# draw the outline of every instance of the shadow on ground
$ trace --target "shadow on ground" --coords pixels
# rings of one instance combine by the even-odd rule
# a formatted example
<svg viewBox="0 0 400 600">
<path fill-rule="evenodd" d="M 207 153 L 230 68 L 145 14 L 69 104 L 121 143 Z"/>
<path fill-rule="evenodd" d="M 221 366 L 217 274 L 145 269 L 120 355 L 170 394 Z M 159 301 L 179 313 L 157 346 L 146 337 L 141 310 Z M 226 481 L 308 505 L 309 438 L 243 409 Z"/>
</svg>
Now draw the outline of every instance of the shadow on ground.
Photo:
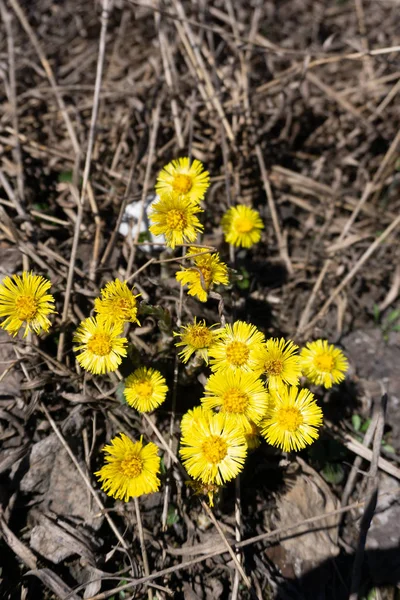
<svg viewBox="0 0 400 600">
<path fill-rule="evenodd" d="M 286 600 L 290 599 L 319 600 L 347 600 L 351 592 L 351 579 L 354 560 L 354 554 L 347 553 L 325 561 L 321 565 L 295 580 L 286 580 L 279 586 L 277 598 Z M 372 587 L 382 587 L 388 585 L 397 585 L 400 581 L 400 554 L 399 547 L 385 550 L 369 550 L 365 552 L 362 572 L 361 587 L 359 591 L 359 597 L 365 596 Z"/>
</svg>

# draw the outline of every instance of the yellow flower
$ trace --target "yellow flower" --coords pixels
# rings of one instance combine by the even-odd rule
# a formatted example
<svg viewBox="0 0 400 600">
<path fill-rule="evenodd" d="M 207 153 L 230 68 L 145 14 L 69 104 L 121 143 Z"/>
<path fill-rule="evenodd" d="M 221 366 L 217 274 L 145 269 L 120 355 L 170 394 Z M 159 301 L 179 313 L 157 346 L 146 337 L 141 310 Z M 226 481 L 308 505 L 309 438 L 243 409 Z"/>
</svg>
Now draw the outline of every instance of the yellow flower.
<svg viewBox="0 0 400 600">
<path fill-rule="evenodd" d="M 327 340 L 320 339 L 313 342 L 307 343 L 305 348 L 302 349 L 300 355 L 300 365 L 305 376 L 313 383 L 317 385 L 322 385 L 327 388 L 331 388 L 333 384 L 341 382 L 345 379 L 345 374 L 348 368 L 348 361 L 340 349 L 331 344 L 328 344 Z"/>
<path fill-rule="evenodd" d="M 120 337 L 123 330 L 123 324 L 119 323 L 115 325 L 111 325 L 103 320 L 90 317 L 81 322 L 76 331 L 73 338 L 73 342 L 77 342 L 81 345 L 74 347 L 74 351 L 83 350 L 77 357 L 78 363 L 86 370 L 95 374 L 102 374 L 116 370 L 127 353 L 126 349 L 127 339 Z"/>
<path fill-rule="evenodd" d="M 201 162 L 194 159 L 191 165 L 188 157 L 175 160 L 165 166 L 160 173 L 155 187 L 156 191 L 161 197 L 166 194 L 180 195 L 194 203 L 199 202 L 204 196 L 209 186 L 209 173 L 203 170 L 204 168 Z"/>
<path fill-rule="evenodd" d="M 318 429 L 322 424 L 323 420 L 322 410 L 317 404 L 312 393 L 307 389 L 300 389 L 294 386 L 288 387 L 284 386 L 274 391 L 267 411 L 267 415 L 260 425 L 262 434 L 268 443 L 274 446 L 282 448 L 284 451 L 301 450 L 318 438 L 319 434 Z"/>
<path fill-rule="evenodd" d="M 196 426 L 188 429 L 182 436 L 180 453 L 185 467 L 190 476 L 206 484 L 213 483 L 219 485 L 236 477 L 243 468 L 247 453 L 247 447 L 242 428 L 237 425 L 235 418 L 230 415 L 219 413 L 203 420 L 198 420 Z"/>
<path fill-rule="evenodd" d="M 54 297 L 47 292 L 51 286 L 51 282 L 41 276 L 24 271 L 21 276 L 17 275 L 10 277 L 5 277 L 0 287 L 0 317 L 6 317 L 0 326 L 14 336 L 16 335 L 21 327 L 25 325 L 24 338 L 30 330 L 38 334 L 41 330 L 48 331 L 51 323 L 47 315 L 55 312 Z"/>
<path fill-rule="evenodd" d="M 135 322 L 140 325 L 137 316 L 138 309 L 136 299 L 140 294 L 135 296 L 125 283 L 117 279 L 108 283 L 101 291 L 101 298 L 96 298 L 94 304 L 95 311 L 109 324 L 115 324 L 119 322 Z"/>
<path fill-rule="evenodd" d="M 261 433 L 260 427 L 254 423 L 250 421 L 251 429 L 247 431 L 245 431 L 245 438 L 248 448 L 248 450 L 253 450 L 259 447 L 261 443 L 260 437 Z"/>
<path fill-rule="evenodd" d="M 218 493 L 220 488 L 216 485 L 211 483 L 205 484 L 199 481 L 189 480 L 185 482 L 187 486 L 191 487 L 195 495 L 203 495 L 208 497 L 209 506 L 212 507 L 214 506 L 214 494 Z"/>
<path fill-rule="evenodd" d="M 212 371 L 223 370 L 234 370 L 251 371 L 256 368 L 256 362 L 254 356 L 261 347 L 264 340 L 264 336 L 254 325 L 241 321 L 237 321 L 232 326 L 227 324 L 221 333 L 221 338 L 215 345 L 210 348 L 209 353 Z"/>
<path fill-rule="evenodd" d="M 160 372 L 152 368 L 141 367 L 137 369 L 126 379 L 124 393 L 125 398 L 128 404 L 140 412 L 150 412 L 162 404 L 165 400 L 168 389 L 165 379 Z"/>
<path fill-rule="evenodd" d="M 153 204 L 153 210 L 149 216 L 150 220 L 153 224 L 149 229 L 155 235 L 165 235 L 167 245 L 173 248 L 178 245 L 195 241 L 198 232 L 203 230 L 203 226 L 195 215 L 202 210 L 194 203 L 182 196 L 177 197 L 170 195 L 164 195 L 157 202 Z"/>
<path fill-rule="evenodd" d="M 221 413 L 227 413 L 233 415 L 245 432 L 251 430 L 251 420 L 257 425 L 266 414 L 269 395 L 258 375 L 252 372 L 229 371 L 227 372 L 218 372 L 210 376 L 205 386 L 205 395 L 201 400 L 203 406 L 207 409 L 213 409 L 218 408 Z"/>
<path fill-rule="evenodd" d="M 199 254 L 203 251 L 199 248 L 191 247 L 186 255 L 189 259 L 192 255 L 197 254 L 193 259 L 193 266 L 176 273 L 176 279 L 183 285 L 188 284 L 188 294 L 192 296 L 197 296 L 200 301 L 206 302 L 208 297 L 208 293 L 211 289 L 213 285 L 219 284 L 224 285 L 228 285 L 229 281 L 227 267 L 225 263 L 221 262 L 218 253 L 213 254 L 207 253 Z"/>
<path fill-rule="evenodd" d="M 208 350 L 217 340 L 220 334 L 221 329 L 214 331 L 211 329 L 219 324 L 215 324 L 210 327 L 207 326 L 204 320 L 197 323 L 195 316 L 193 324 L 182 326 L 179 333 L 174 332 L 174 336 L 178 336 L 182 339 L 174 345 L 178 347 L 183 346 L 183 348 L 179 355 L 184 363 L 187 363 L 193 353 L 195 353 L 203 359 L 208 365 Z"/>
<path fill-rule="evenodd" d="M 238 247 L 249 248 L 260 241 L 261 237 L 261 231 L 264 227 L 263 223 L 258 212 L 244 205 L 238 205 L 227 210 L 222 218 L 221 223 L 226 242 Z"/>
<path fill-rule="evenodd" d="M 301 368 L 299 362 L 299 355 L 297 354 L 298 346 L 291 341 L 285 341 L 283 338 L 279 339 L 270 338 L 266 342 L 264 346 L 255 352 L 256 368 L 265 373 L 268 379 L 268 385 L 270 390 L 274 389 L 284 384 L 297 386 L 301 373 Z"/>
<path fill-rule="evenodd" d="M 103 450 L 106 454 L 105 458 L 106 464 L 95 474 L 102 483 L 102 488 L 108 495 L 126 502 L 131 498 L 155 492 L 159 489 L 160 481 L 157 475 L 160 471 L 160 459 L 157 446 L 151 442 L 143 446 L 142 438 L 135 443 L 125 434 L 121 433 L 112 439 L 110 445 L 106 445 Z"/>
<path fill-rule="evenodd" d="M 193 428 L 195 431 L 199 423 L 209 422 L 210 419 L 214 414 L 216 414 L 202 406 L 197 406 L 192 409 L 188 410 L 182 417 L 180 426 L 182 435 L 186 435 L 189 430 Z"/>
</svg>

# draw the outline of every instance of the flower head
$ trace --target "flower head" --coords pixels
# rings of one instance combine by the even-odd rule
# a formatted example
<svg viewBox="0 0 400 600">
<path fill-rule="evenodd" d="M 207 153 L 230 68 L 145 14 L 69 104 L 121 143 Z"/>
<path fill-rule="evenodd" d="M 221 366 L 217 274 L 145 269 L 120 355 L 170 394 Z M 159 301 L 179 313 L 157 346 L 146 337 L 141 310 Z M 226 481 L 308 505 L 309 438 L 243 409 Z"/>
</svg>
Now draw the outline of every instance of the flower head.
<svg viewBox="0 0 400 600">
<path fill-rule="evenodd" d="M 307 343 L 305 348 L 302 349 L 300 355 L 300 365 L 304 374 L 312 383 L 330 388 L 334 384 L 343 381 L 348 367 L 348 361 L 340 349 L 331 344 L 328 344 L 327 340 L 320 339 L 313 342 Z"/>
<path fill-rule="evenodd" d="M 124 328 L 122 323 L 112 325 L 101 319 L 90 317 L 81 322 L 76 331 L 73 338 L 73 342 L 79 342 L 78 346 L 74 347 L 74 351 L 83 350 L 77 357 L 78 363 L 86 370 L 95 374 L 103 374 L 109 372 L 115 371 L 122 362 L 122 357 L 125 357 L 127 353 L 126 349 L 127 339 L 120 337 Z"/>
<path fill-rule="evenodd" d="M 218 485 L 211 483 L 206 484 L 199 481 L 189 480 L 185 482 L 187 486 L 191 487 L 195 495 L 202 495 L 208 497 L 209 506 L 212 507 L 214 506 L 214 494 L 218 493 L 220 488 Z"/>
<path fill-rule="evenodd" d="M 235 418 L 230 415 L 219 413 L 202 420 L 198 420 L 195 427 L 190 428 L 182 435 L 180 453 L 185 467 L 190 476 L 207 484 L 212 483 L 219 485 L 236 477 L 243 467 L 247 453 L 247 447 L 242 428 L 238 426 Z"/>
<path fill-rule="evenodd" d="M 140 412 L 149 412 L 153 410 L 163 403 L 166 397 L 168 390 L 165 379 L 160 372 L 152 368 L 140 367 L 133 372 L 126 380 L 125 384 L 124 393 L 125 398 L 128 404 Z"/>
<path fill-rule="evenodd" d="M 161 197 L 167 193 L 184 197 L 194 203 L 199 202 L 204 196 L 209 186 L 209 174 L 204 168 L 200 161 L 194 159 L 191 164 L 189 158 L 185 157 L 173 161 L 166 165 L 160 173 L 155 187 L 156 191 Z"/>
<path fill-rule="evenodd" d="M 203 359 L 208 365 L 208 350 L 216 341 L 220 334 L 221 330 L 214 330 L 211 328 L 219 326 L 215 324 L 210 327 L 207 326 L 204 320 L 197 323 L 195 316 L 193 324 L 182 326 L 179 333 L 174 333 L 174 336 L 179 336 L 182 340 L 174 344 L 178 347 L 183 346 L 183 348 L 179 355 L 184 363 L 187 363 L 194 352 Z"/>
<path fill-rule="evenodd" d="M 41 330 L 48 331 L 51 323 L 47 315 L 55 312 L 54 297 L 47 292 L 51 286 L 51 282 L 43 277 L 38 275 L 24 271 L 21 276 L 17 275 L 10 277 L 5 277 L 0 287 L 0 317 L 6 317 L 0 326 L 14 336 L 16 335 L 21 327 L 25 325 L 24 338 L 30 330 L 38 334 Z"/>
<path fill-rule="evenodd" d="M 307 389 L 300 389 L 294 386 L 283 386 L 273 392 L 271 401 L 268 408 L 266 417 L 260 425 L 262 434 L 268 443 L 274 446 L 282 448 L 284 451 L 301 450 L 318 438 L 319 434 L 318 429 L 322 424 L 323 420 L 322 410 L 317 404 L 312 393 Z"/>
<path fill-rule="evenodd" d="M 197 406 L 192 409 L 188 410 L 182 417 L 180 425 L 182 435 L 187 435 L 185 434 L 192 428 L 196 429 L 199 423 L 209 422 L 210 418 L 215 414 L 212 410 L 207 409 L 203 406 Z"/>
<path fill-rule="evenodd" d="M 254 372 L 229 371 L 227 372 L 217 372 L 210 376 L 205 386 L 205 395 L 201 400 L 202 404 L 205 408 L 212 409 L 218 408 L 220 412 L 230 414 L 236 418 L 237 422 L 243 428 L 245 432 L 251 430 L 251 421 L 258 424 L 266 414 L 269 395 L 265 388 L 263 383 Z"/>
<path fill-rule="evenodd" d="M 137 318 L 138 309 L 136 299 L 141 294 L 134 295 L 126 283 L 118 279 L 108 283 L 101 291 L 101 298 L 96 298 L 94 305 L 95 311 L 107 322 L 111 324 L 115 324 L 119 322 L 135 322 L 140 324 Z"/>
<path fill-rule="evenodd" d="M 102 489 L 110 496 L 127 502 L 131 497 L 137 497 L 141 495 L 156 492 L 161 484 L 157 475 L 160 471 L 160 459 L 157 446 L 151 442 L 143 446 L 142 439 L 134 443 L 126 434 L 121 433 L 112 439 L 110 445 L 106 445 L 103 450 L 106 454 L 105 458 L 106 464 L 95 474 L 102 483 Z"/>
<path fill-rule="evenodd" d="M 165 235 L 167 245 L 174 249 L 176 245 L 194 242 L 198 232 L 203 230 L 203 227 L 195 214 L 202 210 L 187 198 L 181 196 L 163 195 L 158 202 L 153 204 L 153 210 L 149 216 L 152 223 L 150 230 L 154 235 Z"/>
<path fill-rule="evenodd" d="M 261 443 L 261 439 L 260 438 L 261 434 L 261 430 L 259 426 L 252 422 L 250 422 L 250 426 L 251 426 L 250 430 L 245 430 L 245 439 L 249 450 L 253 450 L 259 447 Z"/>
<path fill-rule="evenodd" d="M 264 336 L 254 325 L 241 321 L 236 321 L 233 325 L 227 324 L 221 333 L 220 339 L 209 351 L 211 365 L 212 371 L 223 370 L 236 370 L 249 371 L 254 370 L 256 366 L 256 362 L 254 357 L 257 351 L 261 348 L 264 341 Z"/>
<path fill-rule="evenodd" d="M 265 373 L 268 379 L 268 385 L 270 390 L 277 388 L 283 384 L 294 385 L 298 385 L 298 381 L 301 374 L 301 369 L 299 363 L 299 357 L 297 353 L 298 347 L 291 341 L 285 341 L 283 338 L 279 339 L 270 338 L 266 342 L 255 354 L 255 359 L 257 364 L 256 368 Z"/>
<path fill-rule="evenodd" d="M 193 266 L 185 269 L 176 273 L 176 279 L 183 285 L 188 284 L 188 294 L 192 296 L 197 296 L 200 301 L 206 302 L 208 297 L 208 293 L 211 289 L 213 285 L 219 284 L 224 285 L 228 285 L 229 281 L 227 267 L 225 263 L 221 262 L 218 253 L 212 254 L 203 252 L 198 248 L 190 247 L 186 256 L 189 258 L 194 255 L 198 255 L 193 258 Z"/>
<path fill-rule="evenodd" d="M 229 208 L 222 218 L 221 223 L 226 242 L 238 247 L 249 248 L 260 241 L 261 237 L 261 231 L 264 227 L 263 223 L 258 212 L 244 205 L 237 205 L 237 206 Z"/>
</svg>

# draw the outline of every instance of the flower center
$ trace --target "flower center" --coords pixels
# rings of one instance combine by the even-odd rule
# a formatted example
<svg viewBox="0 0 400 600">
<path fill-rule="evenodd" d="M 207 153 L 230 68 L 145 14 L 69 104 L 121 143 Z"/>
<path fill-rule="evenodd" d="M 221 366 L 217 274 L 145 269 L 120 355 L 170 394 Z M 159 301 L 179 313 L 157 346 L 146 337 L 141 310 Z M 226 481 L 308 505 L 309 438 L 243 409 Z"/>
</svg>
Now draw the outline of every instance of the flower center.
<svg viewBox="0 0 400 600">
<path fill-rule="evenodd" d="M 289 408 L 282 408 L 278 410 L 277 414 L 276 419 L 280 427 L 284 430 L 291 432 L 297 431 L 299 427 L 303 424 L 303 418 L 299 410 L 293 406 Z"/>
<path fill-rule="evenodd" d="M 235 227 L 238 233 L 246 233 L 250 232 L 254 228 L 254 224 L 249 218 L 243 217 L 235 223 Z"/>
<path fill-rule="evenodd" d="M 333 357 L 329 354 L 321 354 L 316 357 L 315 356 L 314 362 L 317 369 L 321 371 L 332 372 L 335 362 Z"/>
<path fill-rule="evenodd" d="M 116 298 L 112 303 L 112 308 L 116 311 L 125 313 L 130 307 L 130 305 L 129 301 L 125 298 Z"/>
<path fill-rule="evenodd" d="M 142 459 L 138 456 L 127 453 L 121 462 L 120 467 L 122 474 L 130 478 L 136 478 L 142 473 L 144 464 Z"/>
<path fill-rule="evenodd" d="M 16 299 L 15 306 L 18 319 L 22 321 L 28 321 L 34 318 L 37 312 L 38 306 L 36 301 L 33 296 L 20 296 Z"/>
<path fill-rule="evenodd" d="M 89 340 L 87 344 L 88 350 L 94 354 L 99 356 L 103 356 L 107 355 L 111 352 L 112 348 L 111 339 L 109 334 L 105 333 L 95 333 Z"/>
<path fill-rule="evenodd" d="M 148 398 L 152 395 L 153 391 L 153 386 L 151 382 L 147 380 L 143 380 L 136 383 L 135 386 L 136 392 L 140 397 L 144 398 Z"/>
<path fill-rule="evenodd" d="M 190 331 L 187 336 L 187 343 L 197 349 L 209 347 L 212 341 L 212 334 L 207 327 L 199 326 L 194 326 Z"/>
<path fill-rule="evenodd" d="M 199 269 L 203 277 L 206 288 L 208 289 L 212 280 L 212 273 L 210 268 L 206 266 L 200 266 Z"/>
<path fill-rule="evenodd" d="M 214 435 L 209 437 L 202 445 L 202 450 L 204 454 L 206 461 L 210 463 L 217 464 L 219 463 L 226 457 L 228 448 L 226 442 L 219 436 Z"/>
<path fill-rule="evenodd" d="M 174 179 L 172 185 L 174 191 L 180 194 L 186 194 L 191 190 L 192 186 L 192 180 L 190 176 L 188 175 L 183 174 L 179 174 L 174 177 Z"/>
<path fill-rule="evenodd" d="M 248 403 L 248 398 L 247 394 L 240 390 L 235 388 L 232 388 L 226 392 L 223 396 L 223 405 L 225 412 L 236 413 L 244 413 L 247 407 Z"/>
<path fill-rule="evenodd" d="M 168 228 L 172 230 L 181 231 L 187 226 L 187 219 L 185 215 L 182 211 L 176 209 L 172 209 L 167 213 L 166 218 L 166 223 Z"/>
<path fill-rule="evenodd" d="M 226 349 L 226 358 L 228 362 L 235 366 L 243 366 L 247 362 L 250 352 L 246 344 L 238 341 L 234 341 L 229 344 Z"/>
<path fill-rule="evenodd" d="M 266 372 L 269 376 L 277 376 L 282 374 L 283 368 L 283 363 L 281 360 L 277 359 L 267 359 L 264 364 L 264 368 Z"/>
</svg>

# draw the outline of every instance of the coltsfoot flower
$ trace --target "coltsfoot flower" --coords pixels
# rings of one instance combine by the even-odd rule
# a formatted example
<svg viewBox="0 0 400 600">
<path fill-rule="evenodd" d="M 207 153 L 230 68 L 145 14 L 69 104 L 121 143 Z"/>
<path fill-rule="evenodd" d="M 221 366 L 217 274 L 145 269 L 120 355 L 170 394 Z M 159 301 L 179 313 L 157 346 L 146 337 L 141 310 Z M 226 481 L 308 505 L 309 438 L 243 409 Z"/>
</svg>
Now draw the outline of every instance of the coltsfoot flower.
<svg viewBox="0 0 400 600">
<path fill-rule="evenodd" d="M 201 358 L 208 364 L 208 352 L 210 347 L 218 340 L 221 330 L 222 329 L 213 330 L 214 327 L 218 327 L 218 324 L 215 324 L 210 327 L 206 326 L 205 320 L 197 322 L 196 317 L 195 316 L 193 323 L 181 327 L 180 332 L 174 332 L 174 336 L 180 336 L 180 341 L 175 344 L 178 347 L 183 347 L 179 355 L 184 363 L 188 362 L 190 358 L 194 353 Z"/>
<path fill-rule="evenodd" d="M 125 384 L 124 393 L 125 398 L 128 404 L 140 412 L 150 412 L 162 404 L 165 400 L 168 389 L 165 379 L 158 370 L 152 368 L 140 367 L 133 372 L 126 380 Z"/>
<path fill-rule="evenodd" d="M 245 431 L 245 439 L 249 450 L 253 450 L 259 447 L 261 443 L 261 430 L 259 426 L 252 422 L 250 423 L 251 427 L 250 430 Z"/>
<path fill-rule="evenodd" d="M 166 240 L 166 244 L 172 248 L 185 243 L 191 243 L 195 241 L 198 233 L 203 230 L 203 226 L 200 222 L 196 215 L 202 210 L 195 204 L 183 196 L 163 195 L 158 202 L 153 204 L 153 209 L 149 216 L 150 221 L 153 223 L 149 229 L 154 235 L 164 235 Z"/>
<path fill-rule="evenodd" d="M 51 286 L 51 282 L 40 275 L 36 275 L 31 272 L 24 271 L 21 276 L 17 275 L 10 277 L 5 277 L 0 287 L 0 317 L 6 317 L 0 326 L 11 335 L 15 336 L 22 327 L 26 327 L 23 336 L 25 338 L 30 330 L 38 334 L 43 330 L 47 332 L 51 324 L 47 316 L 48 315 L 56 312 L 53 296 L 47 292 Z"/>
<path fill-rule="evenodd" d="M 193 262 L 193 266 L 185 269 L 176 273 L 176 278 L 182 285 L 188 285 L 188 295 L 195 296 L 202 302 L 206 302 L 208 298 L 208 293 L 214 285 L 220 284 L 223 285 L 228 285 L 229 281 L 227 265 L 220 260 L 218 253 L 212 254 L 203 252 L 201 248 L 190 247 L 186 256 L 189 258 L 194 255 Z"/>
<path fill-rule="evenodd" d="M 239 247 L 249 248 L 260 241 L 261 237 L 261 231 L 264 227 L 263 223 L 259 214 L 256 210 L 250 208 L 244 205 L 239 205 L 229 208 L 222 218 L 221 223 L 226 241 L 234 246 Z"/>
<path fill-rule="evenodd" d="M 205 386 L 205 395 L 201 400 L 203 407 L 210 409 L 219 409 L 220 412 L 230 414 L 234 416 L 240 426 L 244 429 L 244 433 L 251 431 L 251 422 L 258 424 L 262 420 L 266 413 L 268 405 L 269 395 L 265 388 L 263 382 L 259 379 L 257 374 L 252 372 L 229 371 L 227 372 L 217 372 L 210 376 Z"/>
<path fill-rule="evenodd" d="M 126 283 L 118 279 L 108 283 L 101 291 L 101 298 L 96 298 L 94 304 L 95 311 L 108 323 L 113 325 L 119 322 L 130 322 L 140 324 L 137 318 L 138 307 L 136 299 L 140 294 L 134 295 Z"/>
<path fill-rule="evenodd" d="M 192 428 L 196 429 L 199 422 L 204 423 L 209 421 L 215 413 L 211 410 L 207 409 L 203 406 L 197 406 L 192 409 L 188 410 L 182 417 L 180 425 L 182 435 L 186 435 L 187 432 Z"/>
<path fill-rule="evenodd" d="M 112 439 L 110 444 L 103 448 L 106 464 L 98 471 L 94 473 L 102 483 L 102 488 L 108 495 L 126 502 L 131 498 L 155 492 L 159 489 L 160 481 L 157 475 L 160 471 L 160 459 L 157 446 L 151 442 L 143 446 L 142 438 L 134 443 L 126 434 L 121 433 Z"/>
<path fill-rule="evenodd" d="M 203 420 L 198 419 L 195 428 L 191 427 L 182 435 L 180 452 L 185 468 L 191 477 L 206 484 L 215 484 L 220 485 L 236 477 L 242 469 L 247 455 L 247 446 L 242 429 L 231 415 L 219 413 Z"/>
<path fill-rule="evenodd" d="M 261 433 L 268 443 L 285 451 L 300 450 L 313 443 L 319 436 L 318 428 L 323 424 L 323 414 L 321 409 L 317 404 L 312 393 L 307 389 L 300 389 L 294 386 L 283 386 L 271 393 L 271 398 L 265 419 L 260 423 Z"/>
<path fill-rule="evenodd" d="M 80 344 L 74 347 L 74 351 L 83 351 L 77 355 L 77 362 L 86 370 L 95 374 L 102 374 L 114 371 L 118 368 L 122 361 L 122 357 L 126 356 L 127 352 L 126 348 L 127 342 L 126 338 L 120 337 L 123 331 L 123 324 L 119 323 L 114 325 L 109 324 L 100 318 L 90 317 L 81 322 L 74 335 L 73 341 Z"/>
<path fill-rule="evenodd" d="M 340 349 L 331 344 L 328 344 L 327 340 L 320 339 L 313 342 L 307 343 L 305 348 L 302 349 L 300 355 L 300 365 L 304 374 L 312 383 L 329 388 L 345 379 L 345 374 L 348 368 L 348 361 Z"/>
<path fill-rule="evenodd" d="M 199 202 L 204 196 L 210 184 L 209 172 L 205 171 L 202 163 L 198 160 L 194 160 L 190 164 L 190 159 L 187 157 L 174 160 L 165 166 L 160 173 L 155 187 L 156 191 L 161 197 L 166 194 L 171 194 L 181 196 L 195 203 Z"/>
<path fill-rule="evenodd" d="M 199 496 L 202 495 L 208 497 L 209 506 L 212 507 L 214 506 L 214 495 L 218 493 L 221 488 L 215 484 L 209 483 L 210 484 L 205 484 L 199 481 L 190 480 L 185 482 L 187 486 L 191 487 L 194 492 L 194 494 Z"/>
<path fill-rule="evenodd" d="M 269 389 L 272 390 L 285 384 L 292 385 L 298 385 L 301 369 L 299 361 L 298 346 L 291 341 L 286 341 L 283 338 L 279 339 L 270 338 L 266 342 L 255 354 L 256 368 L 267 376 Z"/>
<path fill-rule="evenodd" d="M 236 321 L 233 325 L 227 324 L 221 332 L 220 339 L 209 351 L 211 367 L 212 371 L 225 370 L 234 370 L 251 371 L 255 369 L 257 365 L 254 357 L 261 348 L 265 338 L 263 334 L 254 325 L 241 321 Z"/>
</svg>

